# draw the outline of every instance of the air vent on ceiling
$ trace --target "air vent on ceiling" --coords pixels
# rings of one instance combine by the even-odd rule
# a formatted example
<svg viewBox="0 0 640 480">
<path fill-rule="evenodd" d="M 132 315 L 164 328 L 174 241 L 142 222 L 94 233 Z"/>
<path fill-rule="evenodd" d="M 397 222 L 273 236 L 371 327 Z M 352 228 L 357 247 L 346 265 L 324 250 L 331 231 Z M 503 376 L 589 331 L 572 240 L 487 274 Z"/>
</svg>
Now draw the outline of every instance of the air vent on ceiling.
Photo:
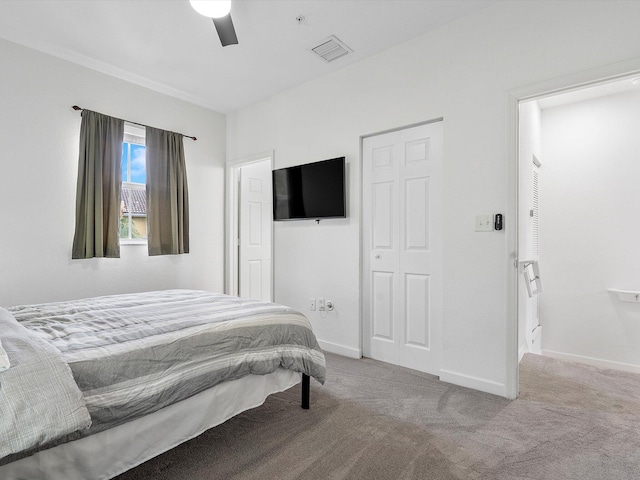
<svg viewBox="0 0 640 480">
<path fill-rule="evenodd" d="M 337 38 L 335 36 L 331 36 L 326 39 L 316 46 L 310 49 L 315 54 L 328 63 L 353 51 Z"/>
</svg>

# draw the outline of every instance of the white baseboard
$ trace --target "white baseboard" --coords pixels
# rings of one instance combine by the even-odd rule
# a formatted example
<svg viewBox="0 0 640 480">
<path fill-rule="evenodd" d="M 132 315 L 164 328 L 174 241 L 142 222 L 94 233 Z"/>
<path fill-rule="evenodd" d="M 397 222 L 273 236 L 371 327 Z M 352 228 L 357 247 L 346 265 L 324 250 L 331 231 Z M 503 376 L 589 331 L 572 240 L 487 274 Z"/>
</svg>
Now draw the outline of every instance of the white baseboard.
<svg viewBox="0 0 640 480">
<path fill-rule="evenodd" d="M 504 397 L 506 397 L 506 386 L 505 384 L 477 377 L 475 377 L 458 373 L 447 370 L 440 370 L 440 380 L 449 383 L 464 387 L 473 389 L 492 394 Z"/>
<path fill-rule="evenodd" d="M 476 390 L 504 397 L 506 397 L 506 388 L 505 384 L 467 375 L 461 374 L 447 370 L 440 370 L 439 377 L 441 381 Z M 317 341 L 323 351 L 337 354 L 356 359 L 362 358 L 362 354 L 361 350 L 321 340 Z"/>
<path fill-rule="evenodd" d="M 559 352 L 542 349 L 542 355 L 557 359 L 586 364 L 600 368 L 603 368 L 640 374 L 640 366 L 638 365 L 629 364 L 590 357 Z"/>
<path fill-rule="evenodd" d="M 358 359 L 362 357 L 361 351 L 358 349 L 320 340 L 317 341 L 323 351 L 325 351 L 345 356 L 350 358 L 354 358 Z"/>
</svg>

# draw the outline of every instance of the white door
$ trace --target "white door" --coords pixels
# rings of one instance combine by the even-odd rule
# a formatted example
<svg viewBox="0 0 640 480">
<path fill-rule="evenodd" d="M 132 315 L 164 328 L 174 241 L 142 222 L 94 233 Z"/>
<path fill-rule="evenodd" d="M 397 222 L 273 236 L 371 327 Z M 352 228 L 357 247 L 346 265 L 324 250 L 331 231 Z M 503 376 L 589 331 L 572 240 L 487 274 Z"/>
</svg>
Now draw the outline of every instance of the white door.
<svg viewBox="0 0 640 480">
<path fill-rule="evenodd" d="M 363 349 L 365 356 L 433 374 L 439 374 L 442 312 L 442 129 L 442 121 L 366 138 L 363 142 Z"/>
<path fill-rule="evenodd" d="M 239 296 L 266 301 L 271 301 L 271 273 L 272 205 L 271 182 L 271 162 L 267 160 L 245 165 L 240 168 L 239 225 Z"/>
</svg>

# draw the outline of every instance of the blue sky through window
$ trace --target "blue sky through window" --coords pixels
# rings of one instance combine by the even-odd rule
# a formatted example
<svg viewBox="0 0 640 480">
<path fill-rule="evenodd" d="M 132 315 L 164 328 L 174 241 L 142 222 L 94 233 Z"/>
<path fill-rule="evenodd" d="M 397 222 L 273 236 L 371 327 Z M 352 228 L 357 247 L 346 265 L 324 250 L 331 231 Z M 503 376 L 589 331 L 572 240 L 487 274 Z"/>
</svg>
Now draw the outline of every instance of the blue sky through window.
<svg viewBox="0 0 640 480">
<path fill-rule="evenodd" d="M 131 143 L 123 142 L 122 161 L 122 181 L 127 182 L 146 184 L 145 146 Z"/>
</svg>

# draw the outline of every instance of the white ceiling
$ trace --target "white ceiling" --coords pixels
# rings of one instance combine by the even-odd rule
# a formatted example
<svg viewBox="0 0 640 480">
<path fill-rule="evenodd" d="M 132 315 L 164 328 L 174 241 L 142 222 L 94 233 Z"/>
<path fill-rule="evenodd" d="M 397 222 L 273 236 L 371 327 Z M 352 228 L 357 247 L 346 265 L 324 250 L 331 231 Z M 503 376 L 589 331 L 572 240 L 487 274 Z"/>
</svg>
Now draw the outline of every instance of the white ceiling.
<svg viewBox="0 0 640 480">
<path fill-rule="evenodd" d="M 0 5 L 0 37 L 132 82 L 224 113 L 232 111 L 358 61 L 493 4 L 497 0 L 234 0 L 231 13 L 240 44 L 222 48 L 211 20 L 196 13 L 185 0 L 1 0 Z M 327 64 L 308 50 L 333 34 L 352 49 L 353 53 Z M 295 20 L 300 14 L 306 18 L 302 23 Z"/>
</svg>

